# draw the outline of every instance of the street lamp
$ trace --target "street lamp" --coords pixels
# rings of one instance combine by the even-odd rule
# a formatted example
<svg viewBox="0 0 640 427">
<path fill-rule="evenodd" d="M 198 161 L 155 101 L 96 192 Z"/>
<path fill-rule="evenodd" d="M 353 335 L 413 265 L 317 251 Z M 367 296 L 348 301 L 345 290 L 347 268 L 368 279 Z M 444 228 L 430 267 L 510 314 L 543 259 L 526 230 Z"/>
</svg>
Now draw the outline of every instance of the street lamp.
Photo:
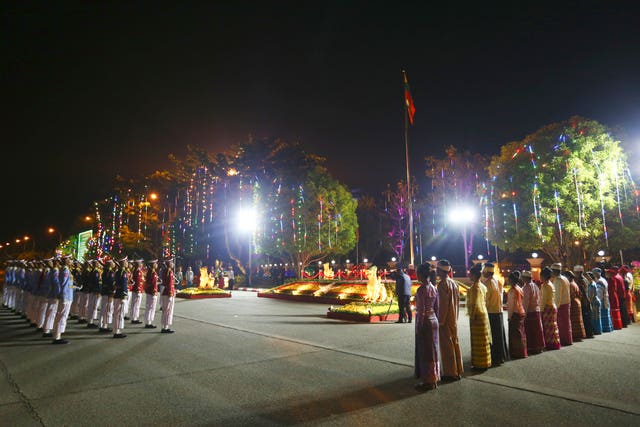
<svg viewBox="0 0 640 427">
<path fill-rule="evenodd" d="M 58 244 L 61 244 L 62 240 L 62 236 L 60 232 L 56 229 L 52 227 L 49 227 L 47 231 L 48 231 L 49 234 L 52 234 L 57 233 L 58 237 Z"/>
<path fill-rule="evenodd" d="M 476 212 L 473 208 L 469 206 L 465 206 L 461 205 L 454 208 L 450 211 L 449 216 L 449 221 L 454 224 L 462 225 L 463 230 L 462 230 L 464 249 L 465 271 L 469 271 L 469 255 L 470 251 L 467 242 L 467 225 L 473 222 L 476 218 Z"/>
<path fill-rule="evenodd" d="M 250 287 L 252 284 L 252 263 L 253 239 L 256 226 L 256 213 L 254 209 L 241 209 L 238 214 L 238 227 L 241 231 L 249 234 L 249 243 L 248 266 L 248 283 Z"/>
</svg>

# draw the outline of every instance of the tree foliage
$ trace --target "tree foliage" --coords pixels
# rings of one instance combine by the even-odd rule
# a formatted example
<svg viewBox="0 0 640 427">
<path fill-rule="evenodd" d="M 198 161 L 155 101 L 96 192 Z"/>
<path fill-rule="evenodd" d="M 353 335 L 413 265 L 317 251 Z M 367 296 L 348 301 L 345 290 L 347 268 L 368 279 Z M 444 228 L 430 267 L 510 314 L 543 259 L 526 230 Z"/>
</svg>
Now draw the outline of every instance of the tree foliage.
<svg viewBox="0 0 640 427">
<path fill-rule="evenodd" d="M 546 126 L 519 141 L 509 143 L 502 147 L 500 155 L 493 157 L 489 169 L 491 179 L 486 186 L 484 196 L 486 207 L 489 238 L 503 250 L 542 250 L 550 259 L 566 263 L 581 263 L 590 258 L 600 249 L 607 249 L 611 252 L 637 246 L 639 225 L 637 208 L 638 194 L 619 143 L 606 127 L 595 121 L 579 117 L 573 117 L 566 121 Z"/>
</svg>

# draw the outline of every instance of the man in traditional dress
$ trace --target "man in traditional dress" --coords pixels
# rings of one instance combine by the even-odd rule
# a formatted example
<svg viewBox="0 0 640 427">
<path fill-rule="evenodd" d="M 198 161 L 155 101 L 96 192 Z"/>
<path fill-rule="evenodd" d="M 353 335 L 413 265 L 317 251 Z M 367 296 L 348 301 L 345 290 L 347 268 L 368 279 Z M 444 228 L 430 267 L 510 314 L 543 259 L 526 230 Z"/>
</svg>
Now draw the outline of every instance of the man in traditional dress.
<svg viewBox="0 0 640 427">
<path fill-rule="evenodd" d="M 571 321 L 571 304 L 570 285 L 569 281 L 565 276 L 561 274 L 562 268 L 562 263 L 553 263 L 551 267 L 552 280 L 555 290 L 555 301 L 558 312 L 558 317 L 557 321 L 560 337 L 561 346 L 568 346 L 573 344 Z"/>
<path fill-rule="evenodd" d="M 526 313 L 523 304 L 523 299 L 524 293 L 520 286 L 521 273 L 516 269 L 510 273 L 508 278 L 510 286 L 507 297 L 507 302 L 509 345 L 510 356 L 512 359 L 528 357 L 526 338 L 526 334 L 524 325 L 524 321 Z"/>
<path fill-rule="evenodd" d="M 564 275 L 567 277 L 570 283 L 570 317 L 572 329 L 572 338 L 575 343 L 583 340 L 586 336 L 582 313 L 582 302 L 581 304 L 582 294 L 578 285 L 575 280 L 575 274 L 571 271 L 566 271 Z"/>
<path fill-rule="evenodd" d="M 504 326 L 503 313 L 503 283 L 494 278 L 494 265 L 489 262 L 483 266 L 481 282 L 487 287 L 487 308 L 491 329 L 492 340 L 491 349 L 491 354 L 492 366 L 498 366 L 502 364 L 507 360 L 508 356 Z"/>
<path fill-rule="evenodd" d="M 442 381 L 456 381 L 461 379 L 463 371 L 463 365 L 459 343 L 457 326 L 459 311 L 459 289 L 457 283 L 449 277 L 451 270 L 451 264 L 447 259 L 438 261 L 436 269 L 438 280 L 437 286 L 439 298 L 438 321 L 439 327 L 442 373 Z"/>
<path fill-rule="evenodd" d="M 540 308 L 540 288 L 532 280 L 532 275 L 530 271 L 524 270 L 521 274 L 522 287 L 523 293 L 523 306 L 526 312 L 525 325 L 525 330 L 527 342 L 527 352 L 530 354 L 540 354 L 544 349 L 545 345 L 541 313 Z"/>
<path fill-rule="evenodd" d="M 585 274 L 583 265 L 576 265 L 573 270 L 575 277 L 575 282 L 579 288 L 580 294 L 581 311 L 584 329 L 586 338 L 594 338 L 594 333 L 591 305 L 591 301 L 589 293 L 589 285 L 590 281 Z M 595 284 L 593 289 L 595 292 Z"/>
</svg>

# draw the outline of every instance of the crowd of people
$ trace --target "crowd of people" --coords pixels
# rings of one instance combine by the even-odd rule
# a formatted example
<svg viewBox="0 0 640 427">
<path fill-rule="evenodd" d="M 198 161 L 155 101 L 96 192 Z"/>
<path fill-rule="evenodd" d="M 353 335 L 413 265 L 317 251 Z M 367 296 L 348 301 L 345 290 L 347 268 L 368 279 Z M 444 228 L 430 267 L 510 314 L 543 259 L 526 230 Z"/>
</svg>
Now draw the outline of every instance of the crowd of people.
<svg viewBox="0 0 640 427">
<path fill-rule="evenodd" d="M 467 293 L 466 306 L 470 326 L 472 370 L 482 370 L 501 365 L 510 359 L 526 358 L 530 355 L 558 349 L 597 335 L 622 329 L 635 321 L 635 309 L 633 301 L 633 276 L 628 266 L 603 268 L 597 267 L 588 272 L 579 264 L 570 271 L 563 271 L 561 263 L 555 263 L 542 269 L 539 281 L 533 281 L 531 271 L 512 271 L 507 278 L 509 287 L 506 300 L 508 336 L 505 332 L 503 316 L 505 285 L 494 277 L 494 264 L 474 265 L 469 272 L 470 286 Z M 417 386 L 421 391 L 435 389 L 439 383 L 461 380 L 463 372 L 463 366 L 457 331 L 460 294 L 458 284 L 451 277 L 451 263 L 441 259 L 433 269 L 429 263 L 418 266 L 417 275 L 420 285 L 415 295 L 415 377 L 421 379 Z M 407 319 L 407 314 L 401 314 L 400 321 Z"/>
<path fill-rule="evenodd" d="M 68 318 L 100 333 L 113 333 L 113 338 L 126 338 L 124 321 L 129 320 L 131 325 L 143 325 L 147 329 L 157 329 L 154 323 L 158 299 L 160 299 L 162 312 L 161 333 L 172 333 L 173 313 L 176 290 L 176 277 L 173 259 L 164 261 L 160 272 L 158 259 L 145 262 L 141 259 L 130 261 L 125 257 L 117 260 L 112 258 L 87 260 L 82 263 L 66 256 L 39 260 L 10 260 L 5 271 L 5 286 L 3 294 L 3 306 L 25 319 L 44 338 L 53 338 L 52 344 L 68 344 L 68 340 L 62 337 L 66 329 Z M 143 296 L 145 301 L 144 321 L 139 317 Z"/>
</svg>

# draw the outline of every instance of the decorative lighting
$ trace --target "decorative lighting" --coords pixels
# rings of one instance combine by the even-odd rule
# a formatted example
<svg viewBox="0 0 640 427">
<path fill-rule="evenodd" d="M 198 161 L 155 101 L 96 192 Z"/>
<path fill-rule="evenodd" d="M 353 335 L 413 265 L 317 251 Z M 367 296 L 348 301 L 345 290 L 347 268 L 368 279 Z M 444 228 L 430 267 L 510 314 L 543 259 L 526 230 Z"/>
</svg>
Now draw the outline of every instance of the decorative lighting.
<svg viewBox="0 0 640 427">
<path fill-rule="evenodd" d="M 533 252 L 531 255 L 532 258 L 538 258 L 539 255 L 537 254 L 539 253 Z"/>
<path fill-rule="evenodd" d="M 597 252 L 598 256 L 602 256 L 601 257 L 605 255 L 605 251 L 603 250 L 601 250 Z"/>
<path fill-rule="evenodd" d="M 484 258 L 482 254 L 479 254 L 477 257 L 478 260 L 483 260 Z"/>
</svg>

